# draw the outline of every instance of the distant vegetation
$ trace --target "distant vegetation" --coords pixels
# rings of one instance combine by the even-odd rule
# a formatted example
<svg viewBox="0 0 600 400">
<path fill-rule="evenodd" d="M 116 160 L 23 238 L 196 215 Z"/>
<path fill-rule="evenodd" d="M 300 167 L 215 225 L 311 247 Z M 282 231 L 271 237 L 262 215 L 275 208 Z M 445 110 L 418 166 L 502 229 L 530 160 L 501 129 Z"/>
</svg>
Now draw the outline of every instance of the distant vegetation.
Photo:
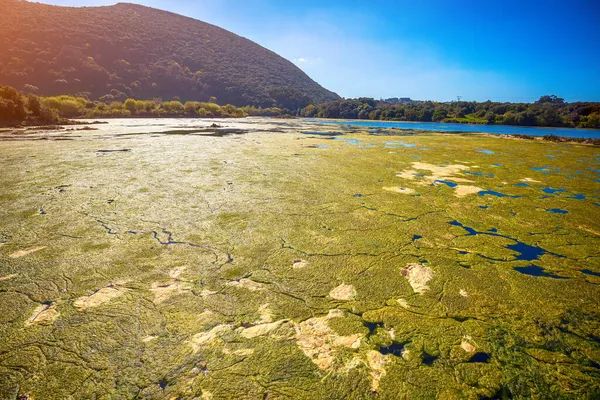
<svg viewBox="0 0 600 400">
<path fill-rule="evenodd" d="M 69 119 L 76 118 L 170 117 L 207 118 L 213 117 L 228 118 L 236 118 L 250 116 L 273 116 L 290 115 L 290 110 L 273 107 L 265 108 L 251 106 L 237 107 L 229 104 L 221 106 L 213 102 L 188 101 L 183 103 L 177 100 L 170 101 L 150 100 L 137 100 L 130 98 L 123 101 L 113 101 L 109 102 L 91 101 L 85 98 L 67 95 L 63 95 L 48 97 L 39 97 L 33 94 L 26 95 L 11 87 L 0 85 L 0 126 L 31 125 L 41 125 L 63 123 L 67 123 Z"/>
<path fill-rule="evenodd" d="M 85 97 L 66 95 L 39 97 L 32 93 L 24 94 L 11 87 L 0 85 L 0 125 L 37 124 L 49 124 L 63 122 L 72 118 L 169 117 L 208 118 L 214 117 L 227 118 L 236 118 L 250 116 L 293 116 L 325 118 L 429 122 L 464 123 L 559 127 L 600 128 L 600 103 L 567 103 L 555 96 L 543 96 L 534 103 L 459 102 L 445 103 L 412 101 L 399 104 L 394 104 L 369 98 L 339 100 L 301 108 L 303 97 L 295 98 L 287 93 L 274 93 L 287 108 L 246 106 L 238 107 L 230 104 L 218 105 L 214 97 L 207 101 L 189 101 L 183 102 L 179 100 L 163 101 L 159 99 L 141 100 L 130 98 L 121 101 L 106 99 L 93 101 Z"/>
<path fill-rule="evenodd" d="M 67 93 L 108 103 L 133 98 L 173 100 L 176 95 L 181 101 L 196 100 L 207 102 L 214 96 L 220 104 L 247 105 L 295 109 L 318 103 L 339 99 L 338 95 L 323 88 L 292 63 L 256 43 L 213 25 L 168 12 L 138 5 L 122 3 L 104 7 L 62 7 L 17 0 L 0 0 L 0 84 L 10 85 L 28 93 L 47 96 Z"/>
<path fill-rule="evenodd" d="M 552 95 L 540 97 L 538 101 L 531 103 L 468 102 L 464 101 L 443 103 L 428 101 L 418 102 L 405 99 L 402 103 L 397 99 L 392 103 L 385 101 L 378 101 L 371 98 L 348 99 L 328 102 L 317 105 L 310 105 L 300 110 L 299 115 L 306 117 L 402 121 L 438 122 L 513 125 L 551 127 L 600 128 L 600 103 L 579 102 L 567 103 L 561 98 Z"/>
</svg>

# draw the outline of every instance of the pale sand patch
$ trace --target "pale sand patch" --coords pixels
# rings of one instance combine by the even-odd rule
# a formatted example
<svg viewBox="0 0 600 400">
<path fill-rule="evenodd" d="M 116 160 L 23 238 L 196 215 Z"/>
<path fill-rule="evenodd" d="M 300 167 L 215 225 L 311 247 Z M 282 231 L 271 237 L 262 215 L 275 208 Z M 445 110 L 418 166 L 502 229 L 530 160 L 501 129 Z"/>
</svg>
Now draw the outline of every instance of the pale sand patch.
<svg viewBox="0 0 600 400">
<path fill-rule="evenodd" d="M 258 310 L 260 317 L 256 322 L 257 323 L 268 323 L 273 322 L 273 314 L 269 307 L 268 303 L 260 306 Z"/>
<path fill-rule="evenodd" d="M 205 297 L 206 297 L 217 294 L 219 292 L 217 291 L 212 291 L 207 289 L 203 289 L 201 293 L 200 292 L 200 296 Z"/>
<path fill-rule="evenodd" d="M 181 266 L 171 269 L 169 272 L 169 276 L 174 279 L 176 279 L 188 268 L 185 266 Z"/>
<path fill-rule="evenodd" d="M 460 289 L 459 294 L 463 297 L 468 297 L 468 293 L 463 289 Z"/>
<path fill-rule="evenodd" d="M 415 190 L 410 188 L 400 187 L 384 187 L 381 189 L 388 191 L 405 194 L 414 194 L 415 192 Z"/>
<path fill-rule="evenodd" d="M 234 350 L 231 350 L 227 348 L 223 348 L 222 352 L 225 354 L 241 356 L 248 356 L 253 354 L 255 349 L 251 348 Z"/>
<path fill-rule="evenodd" d="M 123 295 L 128 289 L 116 286 L 108 286 L 97 291 L 89 296 L 84 296 L 77 299 L 73 304 L 76 308 L 85 309 L 95 307 L 97 307 Z"/>
<path fill-rule="evenodd" d="M 600 232 L 596 231 L 593 229 L 586 226 L 580 225 L 579 224 L 578 228 L 585 231 L 593 234 L 597 236 L 600 236 Z"/>
<path fill-rule="evenodd" d="M 25 250 L 21 250 L 13 253 L 8 256 L 11 258 L 19 258 L 37 252 L 46 248 L 48 246 L 40 246 L 42 247 L 37 247 Z"/>
<path fill-rule="evenodd" d="M 156 304 L 163 302 L 169 298 L 177 294 L 183 293 L 186 288 L 183 282 L 177 281 L 173 281 L 162 284 L 156 282 L 152 284 L 150 291 L 154 294 L 154 298 L 153 302 Z"/>
<path fill-rule="evenodd" d="M 213 400 L 213 394 L 211 392 L 204 390 L 202 390 L 201 395 L 201 400 Z"/>
<path fill-rule="evenodd" d="M 24 323 L 26 327 L 36 324 L 45 325 L 50 324 L 56 320 L 60 314 L 56 309 L 56 304 L 40 304 L 34 311 L 30 318 Z"/>
<path fill-rule="evenodd" d="M 190 343 L 195 354 L 202 346 L 204 346 L 213 343 L 219 343 L 223 341 L 219 337 L 233 331 L 232 325 L 226 324 L 222 324 L 216 326 L 207 332 L 201 332 L 194 335 L 190 341 Z"/>
<path fill-rule="evenodd" d="M 351 300 L 355 298 L 357 294 L 356 290 L 355 290 L 354 286 L 350 285 L 341 284 L 329 292 L 330 297 L 336 300 Z"/>
<path fill-rule="evenodd" d="M 0 277 L 0 281 L 3 281 L 11 279 L 16 277 L 20 274 L 16 273 L 15 274 L 11 274 L 4 276 Z"/>
<path fill-rule="evenodd" d="M 270 323 L 266 323 L 253 326 L 248 328 L 244 328 L 240 331 L 240 335 L 245 338 L 250 339 L 255 337 L 268 335 L 276 330 L 284 323 L 290 321 L 288 320 L 284 319 L 280 320 Z"/>
<path fill-rule="evenodd" d="M 526 178 L 521 179 L 520 181 L 525 182 L 541 183 L 541 181 L 526 177 Z"/>
<path fill-rule="evenodd" d="M 372 378 L 371 387 L 371 391 L 376 392 L 379 388 L 381 378 L 386 375 L 385 365 L 386 363 L 386 358 L 378 351 L 370 350 L 366 355 L 368 365 L 371 369 L 370 374 Z"/>
<path fill-rule="evenodd" d="M 264 285 L 247 278 L 243 278 L 238 281 L 232 281 L 227 283 L 226 286 L 241 288 L 248 289 L 246 290 L 253 291 L 259 291 L 264 290 Z"/>
<path fill-rule="evenodd" d="M 415 183 L 423 185 L 442 185 L 441 181 L 451 181 L 457 183 L 472 183 L 473 180 L 458 176 L 467 170 L 478 167 L 459 164 L 440 166 L 419 162 L 415 162 L 411 164 L 413 168 L 396 173 L 398 177 L 409 180 L 416 180 L 420 177 L 420 181 Z M 462 197 L 482 191 L 484 189 L 470 185 L 459 185 L 453 188 L 457 197 Z M 418 177 L 418 171 L 430 171 L 431 174 L 426 176 Z"/>
<path fill-rule="evenodd" d="M 411 286 L 416 293 L 422 294 L 429 289 L 427 284 L 433 277 L 433 271 L 429 268 L 420 264 L 411 263 L 401 270 L 402 275 L 408 279 Z"/>
<path fill-rule="evenodd" d="M 330 310 L 327 316 L 321 317 L 314 317 L 295 325 L 297 345 L 321 370 L 332 370 L 335 359 L 334 353 L 336 348 L 349 348 L 356 349 L 360 347 L 362 334 L 355 334 L 347 336 L 341 336 L 337 334 L 328 326 L 327 322 L 331 319 L 344 316 L 344 312 L 340 310 Z"/>
<path fill-rule="evenodd" d="M 296 259 L 298 260 L 294 260 L 292 266 L 295 269 L 305 268 L 311 264 L 307 261 L 300 259 Z"/>
<path fill-rule="evenodd" d="M 481 192 L 479 191 L 483 191 L 483 189 L 475 186 L 461 185 L 459 185 L 454 188 L 456 197 L 464 197 L 471 194 L 475 194 Z"/>
<path fill-rule="evenodd" d="M 147 336 L 141 340 L 143 341 L 141 342 L 148 343 L 156 339 L 158 337 L 154 336 Z"/>
<path fill-rule="evenodd" d="M 464 336 L 461 342 L 461 348 L 468 353 L 471 353 L 475 351 L 475 346 L 471 343 L 470 343 L 472 339 L 470 336 Z"/>
<path fill-rule="evenodd" d="M 410 306 L 406 300 L 402 298 L 400 298 L 396 300 L 399 305 L 406 309 L 410 308 Z"/>
</svg>

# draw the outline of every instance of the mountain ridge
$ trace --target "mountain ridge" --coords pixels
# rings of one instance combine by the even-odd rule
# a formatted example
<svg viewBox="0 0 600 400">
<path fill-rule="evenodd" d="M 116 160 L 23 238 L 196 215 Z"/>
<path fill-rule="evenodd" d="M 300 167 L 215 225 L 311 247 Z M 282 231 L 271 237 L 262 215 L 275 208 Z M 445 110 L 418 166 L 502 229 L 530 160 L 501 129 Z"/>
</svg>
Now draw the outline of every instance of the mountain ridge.
<svg viewBox="0 0 600 400">
<path fill-rule="evenodd" d="M 0 0 L 0 79 L 0 83 L 47 95 L 66 93 L 87 93 L 91 99 L 122 100 L 126 97 L 170 99 L 176 97 L 186 100 L 207 100 L 214 95 L 220 103 L 298 108 L 308 104 L 340 99 L 338 95 L 322 87 L 290 61 L 248 39 L 212 24 L 179 14 L 137 4 L 121 2 L 111 6 L 73 7 L 56 6 L 13 0 Z"/>
</svg>

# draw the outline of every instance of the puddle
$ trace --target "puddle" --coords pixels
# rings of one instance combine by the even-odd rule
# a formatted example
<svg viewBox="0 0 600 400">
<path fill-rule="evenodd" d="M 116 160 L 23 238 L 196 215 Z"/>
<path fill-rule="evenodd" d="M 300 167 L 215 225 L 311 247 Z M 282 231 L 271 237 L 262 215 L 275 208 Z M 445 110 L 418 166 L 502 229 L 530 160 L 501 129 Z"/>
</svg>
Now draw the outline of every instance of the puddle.
<svg viewBox="0 0 600 400">
<path fill-rule="evenodd" d="M 531 170 L 538 171 L 548 171 L 546 170 L 550 167 L 546 166 L 542 166 L 544 167 L 531 167 Z"/>
<path fill-rule="evenodd" d="M 359 145 L 361 142 L 361 140 L 355 139 L 349 139 L 342 137 L 337 137 L 333 140 L 342 141 L 344 141 L 348 144 L 353 145 Z"/>
<path fill-rule="evenodd" d="M 413 242 L 417 240 L 422 238 L 422 236 L 418 235 L 413 235 L 412 239 L 412 243 Z"/>
<path fill-rule="evenodd" d="M 546 209 L 546 211 L 555 214 L 568 214 L 568 211 L 561 209 L 557 208 L 554 208 L 550 209 Z"/>
<path fill-rule="evenodd" d="M 586 196 L 581 194 L 574 194 L 571 196 L 565 197 L 569 199 L 584 200 L 586 199 Z"/>
<path fill-rule="evenodd" d="M 530 185 L 526 183 L 522 182 L 520 183 L 515 184 L 512 186 L 519 187 L 530 187 Z"/>
<path fill-rule="evenodd" d="M 491 357 L 488 353 L 478 352 L 479 353 L 475 353 L 469 360 L 469 362 L 480 363 L 487 363 Z"/>
<path fill-rule="evenodd" d="M 363 321 L 363 325 L 369 329 L 370 333 L 374 333 L 377 328 L 379 327 L 383 328 L 384 325 L 383 322 L 371 322 Z"/>
<path fill-rule="evenodd" d="M 600 273 L 592 271 L 588 269 L 585 269 L 580 271 L 580 272 L 584 273 L 584 274 L 593 276 L 600 277 Z"/>
<path fill-rule="evenodd" d="M 565 258 L 562 255 L 551 253 L 540 247 L 533 245 L 529 245 L 514 238 L 497 233 L 497 229 L 493 228 L 486 232 L 479 232 L 472 228 L 466 226 L 455 220 L 448 223 L 451 225 L 460 227 L 469 233 L 467 236 L 478 235 L 486 235 L 506 238 L 517 243 L 505 247 L 520 254 L 515 257 L 516 260 L 531 261 L 539 259 L 543 254 L 550 254 L 561 258 Z"/>
<path fill-rule="evenodd" d="M 514 269 L 518 272 L 523 274 L 538 277 L 547 277 L 557 279 L 568 279 L 545 271 L 545 269 L 541 267 L 532 265 L 525 267 L 515 267 Z"/>
<path fill-rule="evenodd" d="M 542 191 L 545 193 L 552 194 L 564 192 L 564 190 L 559 188 L 560 189 L 555 189 L 550 187 L 547 187 L 542 189 Z"/>
<path fill-rule="evenodd" d="M 404 350 L 404 345 L 400 343 L 396 342 L 394 342 L 390 345 L 385 347 L 381 347 L 380 346 L 379 351 L 382 355 L 386 355 L 390 354 L 399 357 L 401 357 Z"/>
<path fill-rule="evenodd" d="M 431 355 L 427 353 L 423 353 L 423 357 L 422 360 L 423 364 L 430 366 L 431 366 L 438 357 L 438 356 Z"/>
<path fill-rule="evenodd" d="M 490 150 L 485 150 L 485 149 L 483 150 L 477 150 L 477 152 L 491 155 L 496 153 L 494 153 L 494 152 Z"/>
<path fill-rule="evenodd" d="M 384 148 L 395 148 L 402 147 L 411 148 L 415 148 L 416 146 L 416 144 L 401 142 L 403 141 L 392 141 L 388 142 L 385 142 L 384 144 Z"/>
<path fill-rule="evenodd" d="M 431 185 L 435 185 L 435 183 L 440 183 L 445 185 L 451 188 L 454 188 L 458 186 L 456 183 L 449 181 L 439 180 L 435 180 L 433 184 Z"/>
<path fill-rule="evenodd" d="M 516 198 L 520 198 L 521 196 L 512 195 L 508 195 L 503 193 L 491 190 L 488 190 L 484 191 L 480 191 L 479 194 L 482 197 L 487 195 L 492 196 L 503 198 L 502 197 Z"/>
</svg>

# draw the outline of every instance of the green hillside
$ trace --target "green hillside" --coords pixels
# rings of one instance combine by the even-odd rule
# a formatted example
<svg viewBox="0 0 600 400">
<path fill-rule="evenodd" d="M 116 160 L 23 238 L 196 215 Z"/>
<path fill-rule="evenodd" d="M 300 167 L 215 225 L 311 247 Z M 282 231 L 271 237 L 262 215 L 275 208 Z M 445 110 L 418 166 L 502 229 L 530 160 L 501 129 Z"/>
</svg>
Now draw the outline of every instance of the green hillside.
<svg viewBox="0 0 600 400">
<path fill-rule="evenodd" d="M 15 0 L 0 0 L 0 83 L 42 95 L 71 94 L 81 93 L 92 99 L 123 100 L 128 97 L 192 100 L 206 101 L 215 96 L 220 104 L 274 106 L 296 108 L 315 103 L 339 99 L 338 95 L 323 88 L 292 63 L 256 43 L 213 25 L 176 14 L 138 5 L 124 3 L 103 7 L 61 7 Z"/>
</svg>

